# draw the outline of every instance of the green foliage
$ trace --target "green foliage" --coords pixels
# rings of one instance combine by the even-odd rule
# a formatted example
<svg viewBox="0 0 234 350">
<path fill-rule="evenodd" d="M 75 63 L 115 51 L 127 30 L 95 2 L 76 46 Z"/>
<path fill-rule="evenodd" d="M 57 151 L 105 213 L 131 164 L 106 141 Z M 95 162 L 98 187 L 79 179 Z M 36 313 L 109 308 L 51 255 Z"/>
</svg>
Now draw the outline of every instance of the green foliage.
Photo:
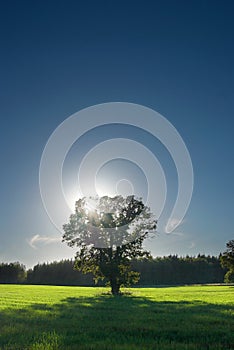
<svg viewBox="0 0 234 350">
<path fill-rule="evenodd" d="M 201 286 L 158 288 L 140 288 L 128 289 L 129 294 L 116 298 L 107 293 L 107 288 L 102 288 L 10 285 L 0 285 L 0 350 L 107 350 L 111 349 L 118 350 L 227 350 L 233 349 L 234 339 L 233 327 L 234 311 L 233 286 Z"/>
<path fill-rule="evenodd" d="M 148 236 L 148 232 L 156 229 L 156 221 L 152 219 L 152 215 L 148 207 L 145 206 L 141 200 L 136 200 L 133 195 L 126 198 L 118 196 L 112 198 L 106 196 L 98 198 L 81 199 L 76 202 L 75 213 L 71 215 L 69 223 L 63 226 L 64 230 L 63 241 L 66 241 L 69 246 L 76 246 L 77 248 L 75 267 L 83 273 L 92 273 L 96 281 L 106 279 L 111 286 L 112 294 L 119 294 L 120 286 L 127 286 L 137 282 L 139 278 L 139 273 L 132 271 L 131 260 L 135 258 L 141 258 L 150 256 L 149 252 L 143 249 L 143 242 Z"/>
<path fill-rule="evenodd" d="M 220 258 L 221 264 L 223 267 L 228 269 L 228 270 L 224 278 L 224 280 L 227 284 L 228 283 L 234 282 L 234 240 L 230 240 L 226 245 L 227 249 L 226 250 L 221 256 Z"/>
<path fill-rule="evenodd" d="M 26 267 L 18 262 L 14 262 L 12 263 L 1 263 L 0 266 L 0 283 L 21 283 L 25 282 L 26 278 Z"/>
<path fill-rule="evenodd" d="M 224 282 L 227 283 L 234 283 L 234 270 L 230 270 L 225 274 L 224 278 Z"/>
<path fill-rule="evenodd" d="M 179 257 L 175 255 L 146 259 L 135 259 L 131 260 L 131 268 L 132 278 L 136 280 L 132 283 L 136 283 L 138 279 L 138 284 L 142 286 L 157 285 L 170 285 L 183 284 L 206 283 L 222 283 L 224 279 L 225 270 L 221 267 L 219 258 L 214 256 L 199 255 L 195 257 L 188 256 L 186 257 Z M 38 264 L 31 269 L 27 271 L 27 278 L 26 283 L 35 284 L 66 285 L 94 286 L 93 273 L 84 274 L 80 271 L 74 269 L 74 261 L 70 260 L 61 260 L 63 261 Z M 106 281 L 104 280 L 99 280 L 97 285 L 105 285 Z"/>
<path fill-rule="evenodd" d="M 136 260 L 132 261 L 133 268 L 141 273 L 139 284 L 143 286 L 156 285 L 173 285 L 184 284 L 207 283 L 219 283 L 223 282 L 224 274 L 225 272 L 222 268 L 218 257 L 201 255 L 194 257 L 191 256 L 181 257 L 174 255 L 159 257 L 152 259 Z"/>
<path fill-rule="evenodd" d="M 93 280 L 93 276 L 90 274 L 84 275 L 80 272 L 74 269 L 74 261 L 66 259 L 68 260 L 63 260 L 58 262 L 54 261 L 54 262 L 39 264 L 35 265 L 32 269 L 28 270 L 27 275 L 27 283 L 32 284 L 38 284 L 61 285 L 73 285 L 88 286 L 94 285 Z"/>
</svg>

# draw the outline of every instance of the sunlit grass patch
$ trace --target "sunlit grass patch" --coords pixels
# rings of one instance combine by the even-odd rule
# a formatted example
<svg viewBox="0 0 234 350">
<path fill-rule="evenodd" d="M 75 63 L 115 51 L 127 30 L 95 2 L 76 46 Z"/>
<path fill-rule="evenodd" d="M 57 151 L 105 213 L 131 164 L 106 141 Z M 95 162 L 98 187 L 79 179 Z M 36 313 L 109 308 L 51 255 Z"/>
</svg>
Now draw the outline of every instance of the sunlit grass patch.
<svg viewBox="0 0 234 350">
<path fill-rule="evenodd" d="M 0 350 L 47 350 L 108 349 L 181 349 L 222 349 L 226 350 L 234 349 L 234 296 L 233 298 L 234 288 L 230 286 L 199 286 L 160 288 L 137 288 L 129 289 L 122 296 L 114 297 L 108 293 L 108 289 L 102 288 L 38 286 L 0 285 Z"/>
</svg>

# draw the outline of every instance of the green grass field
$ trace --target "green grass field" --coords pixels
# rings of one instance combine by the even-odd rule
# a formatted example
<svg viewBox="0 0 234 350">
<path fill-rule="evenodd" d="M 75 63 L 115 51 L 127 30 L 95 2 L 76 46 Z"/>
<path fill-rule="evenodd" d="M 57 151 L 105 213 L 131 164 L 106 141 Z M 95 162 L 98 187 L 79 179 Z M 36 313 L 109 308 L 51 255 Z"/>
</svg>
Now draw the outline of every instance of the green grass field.
<svg viewBox="0 0 234 350">
<path fill-rule="evenodd" d="M 234 286 L 201 286 L 154 288 L 141 288 L 127 289 L 131 294 L 115 297 L 107 294 L 108 289 L 100 288 L 43 286 L 0 285 L 0 350 L 11 350 L 64 350 L 91 349 L 95 350 L 116 349 L 126 350 L 131 349 L 158 349 L 162 350 L 169 349 L 213 349 L 234 349 Z"/>
</svg>

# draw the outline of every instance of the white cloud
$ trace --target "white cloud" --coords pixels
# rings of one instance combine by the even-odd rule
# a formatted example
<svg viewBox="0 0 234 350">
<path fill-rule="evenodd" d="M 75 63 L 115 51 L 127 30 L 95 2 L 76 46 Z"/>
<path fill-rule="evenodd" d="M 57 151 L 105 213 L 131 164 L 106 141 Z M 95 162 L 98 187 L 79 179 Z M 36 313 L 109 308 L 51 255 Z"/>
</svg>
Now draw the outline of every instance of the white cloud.
<svg viewBox="0 0 234 350">
<path fill-rule="evenodd" d="M 40 243 L 44 244 L 45 245 L 53 243 L 61 242 L 61 238 L 59 237 L 41 236 L 38 234 L 36 234 L 28 240 L 27 241 L 28 243 L 33 249 L 37 249 L 37 244 Z"/>
</svg>

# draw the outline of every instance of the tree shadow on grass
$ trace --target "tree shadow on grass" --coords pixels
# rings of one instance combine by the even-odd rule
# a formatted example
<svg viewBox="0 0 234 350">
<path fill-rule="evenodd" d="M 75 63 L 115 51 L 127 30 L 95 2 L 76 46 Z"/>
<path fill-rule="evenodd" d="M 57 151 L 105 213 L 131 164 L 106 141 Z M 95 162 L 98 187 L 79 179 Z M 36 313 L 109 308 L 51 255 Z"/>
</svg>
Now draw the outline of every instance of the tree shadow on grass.
<svg viewBox="0 0 234 350">
<path fill-rule="evenodd" d="M 66 350 L 88 349 L 93 350 L 118 349 L 122 350 L 133 349 L 158 349 L 162 350 L 167 349 L 213 349 L 234 349 L 234 331 L 233 314 L 234 308 L 229 305 L 222 305 L 203 303 L 199 301 L 192 302 L 182 301 L 178 302 L 162 301 L 158 302 L 145 298 L 127 295 L 116 297 L 109 295 L 101 295 L 94 297 L 71 297 L 63 299 L 60 303 L 51 305 L 43 304 L 34 304 L 22 309 L 7 309 L 0 313 L 0 350 Z"/>
</svg>

